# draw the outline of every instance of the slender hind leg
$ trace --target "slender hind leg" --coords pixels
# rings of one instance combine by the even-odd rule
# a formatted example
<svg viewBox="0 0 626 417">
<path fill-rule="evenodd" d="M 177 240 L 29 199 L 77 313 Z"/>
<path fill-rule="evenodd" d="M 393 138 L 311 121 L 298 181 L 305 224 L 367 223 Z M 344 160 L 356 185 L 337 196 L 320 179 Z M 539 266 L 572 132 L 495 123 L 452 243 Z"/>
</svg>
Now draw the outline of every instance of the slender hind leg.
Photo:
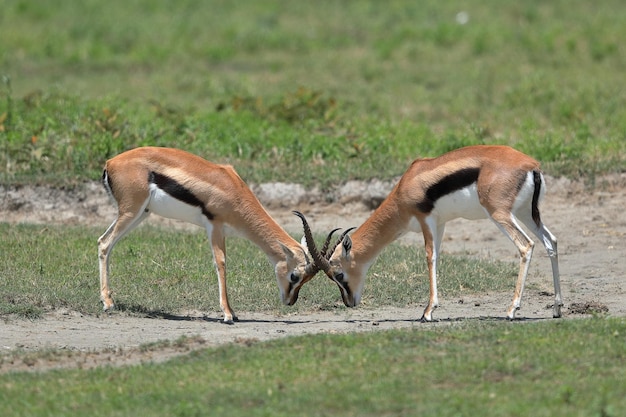
<svg viewBox="0 0 626 417">
<path fill-rule="evenodd" d="M 100 279 L 100 293 L 104 311 L 114 308 L 114 304 L 109 287 L 109 259 L 111 252 L 118 241 L 130 232 L 146 218 L 149 214 L 145 209 L 149 200 L 147 200 L 138 212 L 134 213 L 133 212 L 119 213 L 117 218 L 98 240 L 98 251 Z"/>
<path fill-rule="evenodd" d="M 560 281 L 560 277 L 558 261 L 557 239 L 540 220 L 538 225 L 529 217 L 522 217 L 520 219 L 542 242 L 546 250 L 551 262 L 555 297 L 553 309 L 553 317 L 557 318 L 561 317 L 561 308 L 563 305 Z"/>
<path fill-rule="evenodd" d="M 515 316 L 516 311 L 521 307 L 521 300 L 531 260 L 534 247 L 534 243 L 521 228 L 518 224 L 514 215 L 509 212 L 499 213 L 497 212 L 490 215 L 491 218 L 497 225 L 503 233 L 511 239 L 517 248 L 520 254 L 520 259 L 519 270 L 514 295 L 511 306 L 507 309 L 507 317 L 512 320 Z"/>
<path fill-rule="evenodd" d="M 542 241 L 546 249 L 551 262 L 553 277 L 553 282 L 555 294 L 555 302 L 553 308 L 553 317 L 557 318 L 561 317 L 561 307 L 563 306 L 563 302 L 560 281 L 560 276 L 558 260 L 557 241 L 556 237 L 542 224 L 540 229 L 542 233 Z"/>
</svg>

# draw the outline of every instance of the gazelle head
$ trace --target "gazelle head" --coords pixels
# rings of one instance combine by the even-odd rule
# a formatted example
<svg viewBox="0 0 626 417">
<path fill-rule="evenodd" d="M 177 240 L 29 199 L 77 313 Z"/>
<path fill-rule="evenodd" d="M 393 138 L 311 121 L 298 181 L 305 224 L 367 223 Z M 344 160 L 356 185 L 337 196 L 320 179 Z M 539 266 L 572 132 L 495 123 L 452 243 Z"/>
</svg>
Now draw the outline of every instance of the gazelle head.
<svg viewBox="0 0 626 417">
<path fill-rule="evenodd" d="M 301 287 L 315 276 L 319 270 L 316 264 L 312 261 L 303 237 L 302 241 L 297 249 L 290 248 L 283 244 L 280 244 L 286 259 L 276 263 L 275 268 L 275 272 L 283 304 L 290 306 L 296 304 Z"/>
<path fill-rule="evenodd" d="M 348 235 L 348 233 L 355 228 L 348 229 L 343 232 L 332 247 L 329 247 L 332 236 L 338 229 L 334 229 L 329 233 L 321 250 L 318 250 L 312 235 L 310 228 L 306 219 L 302 213 L 294 211 L 294 214 L 301 218 L 304 230 L 304 239 L 314 264 L 318 271 L 322 270 L 331 280 L 337 284 L 344 303 L 347 307 L 354 307 L 360 302 L 366 269 L 356 263 L 354 258 L 351 253 L 352 241 Z"/>
</svg>

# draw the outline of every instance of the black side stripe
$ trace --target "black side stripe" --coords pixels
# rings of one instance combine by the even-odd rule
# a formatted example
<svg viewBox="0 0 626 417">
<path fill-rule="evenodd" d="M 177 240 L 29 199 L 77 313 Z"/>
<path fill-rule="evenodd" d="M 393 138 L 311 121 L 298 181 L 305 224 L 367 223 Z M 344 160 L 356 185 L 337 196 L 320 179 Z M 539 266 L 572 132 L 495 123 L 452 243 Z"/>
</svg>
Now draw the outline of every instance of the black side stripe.
<svg viewBox="0 0 626 417">
<path fill-rule="evenodd" d="M 156 172 L 150 172 L 149 177 L 149 181 L 174 198 L 192 206 L 199 207 L 202 213 L 207 219 L 212 220 L 214 219 L 213 214 L 208 211 L 202 201 L 198 198 L 188 189 L 170 177 Z"/>
<path fill-rule="evenodd" d="M 449 194 L 471 185 L 477 181 L 480 170 L 479 168 L 465 168 L 448 175 L 444 177 L 438 182 L 430 186 L 426 191 L 424 199 L 417 203 L 417 208 L 424 213 L 428 213 L 432 211 L 437 200 Z"/>
<path fill-rule="evenodd" d="M 532 218 L 536 225 L 540 228 L 541 222 L 540 213 L 538 207 L 540 193 L 542 184 L 540 172 L 535 170 L 534 172 L 533 170 L 534 189 L 531 212 Z"/>
</svg>

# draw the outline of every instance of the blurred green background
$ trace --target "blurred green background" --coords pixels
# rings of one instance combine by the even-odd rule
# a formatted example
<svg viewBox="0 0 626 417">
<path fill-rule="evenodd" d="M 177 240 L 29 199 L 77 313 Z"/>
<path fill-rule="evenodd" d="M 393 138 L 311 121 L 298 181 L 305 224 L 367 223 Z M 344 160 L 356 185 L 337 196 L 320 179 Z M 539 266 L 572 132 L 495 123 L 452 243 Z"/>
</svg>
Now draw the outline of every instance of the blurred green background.
<svg viewBox="0 0 626 417">
<path fill-rule="evenodd" d="M 98 178 L 104 160 L 129 148 L 145 145 L 180 147 L 215 161 L 232 163 L 246 180 L 256 182 L 281 180 L 326 186 L 350 179 L 389 178 L 402 174 L 410 162 L 418 156 L 434 156 L 463 145 L 478 143 L 508 143 L 540 160 L 549 174 L 594 179 L 597 175 L 624 171 L 626 148 L 626 92 L 623 85 L 626 66 L 626 9 L 621 1 L 391 1 L 206 1 L 126 0 L 48 1 L 2 0 L 0 10 L 0 137 L 2 141 L 1 183 L 38 182 L 66 184 Z"/>
</svg>

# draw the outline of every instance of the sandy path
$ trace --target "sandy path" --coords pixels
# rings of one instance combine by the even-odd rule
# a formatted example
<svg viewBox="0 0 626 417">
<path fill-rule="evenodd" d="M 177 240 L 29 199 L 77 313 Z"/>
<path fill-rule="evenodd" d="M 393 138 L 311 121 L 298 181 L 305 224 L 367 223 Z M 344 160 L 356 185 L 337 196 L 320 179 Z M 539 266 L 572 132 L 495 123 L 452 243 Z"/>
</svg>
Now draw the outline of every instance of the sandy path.
<svg viewBox="0 0 626 417">
<path fill-rule="evenodd" d="M 423 308 L 340 308 L 330 311 L 305 312 L 286 316 L 238 311 L 240 321 L 232 326 L 221 324 L 217 318 L 198 312 L 183 313 L 177 316 L 154 318 L 133 317 L 120 313 L 99 317 L 86 316 L 70 311 L 55 311 L 36 321 L 8 318 L 0 322 L 0 372 L 17 369 L 43 369 L 59 366 L 91 366 L 161 360 L 201 346 L 229 343 L 247 343 L 281 337 L 323 332 L 343 332 L 446 325 L 462 319 L 502 319 L 512 296 L 511 292 L 474 295 L 463 299 L 440 299 L 441 307 L 434 312 L 437 323 L 424 324 L 417 321 Z M 626 267 L 624 244 L 626 237 L 626 182 L 623 175 L 598 191 L 587 191 L 578 184 L 551 179 L 551 188 L 542 206 L 543 220 L 558 238 L 564 302 L 564 320 L 598 308 L 608 308 L 609 315 L 626 316 L 626 297 L 624 278 Z M 82 195 L 65 195 L 62 191 L 18 190 L 23 200 L 4 192 L 5 200 L 0 210 L 0 221 L 46 223 L 52 222 L 101 224 L 104 228 L 114 216 L 113 208 L 96 185 L 89 185 Z M 461 253 L 518 262 L 514 246 L 488 221 L 473 222 L 457 220 L 447 225 L 443 253 Z M 522 320 L 551 319 L 552 289 L 550 263 L 542 247 L 538 245 L 528 279 L 540 288 L 526 291 L 518 318 Z M 326 231 L 333 227 L 359 225 L 371 212 L 360 202 L 325 204 L 300 201 L 296 207 L 306 213 L 315 230 Z M 286 229 L 299 232 L 300 224 L 289 210 L 271 202 L 263 202 L 274 207 L 269 211 Z M 58 349 L 62 352 L 45 359 L 32 359 L 13 353 L 47 349 Z M 145 343 L 179 339 L 184 336 L 188 338 L 176 344 L 165 343 L 146 350 Z M 404 238 L 404 242 L 421 246 L 421 236 L 414 234 Z M 53 219 L 46 216 L 52 210 L 63 213 L 62 217 Z"/>
</svg>

